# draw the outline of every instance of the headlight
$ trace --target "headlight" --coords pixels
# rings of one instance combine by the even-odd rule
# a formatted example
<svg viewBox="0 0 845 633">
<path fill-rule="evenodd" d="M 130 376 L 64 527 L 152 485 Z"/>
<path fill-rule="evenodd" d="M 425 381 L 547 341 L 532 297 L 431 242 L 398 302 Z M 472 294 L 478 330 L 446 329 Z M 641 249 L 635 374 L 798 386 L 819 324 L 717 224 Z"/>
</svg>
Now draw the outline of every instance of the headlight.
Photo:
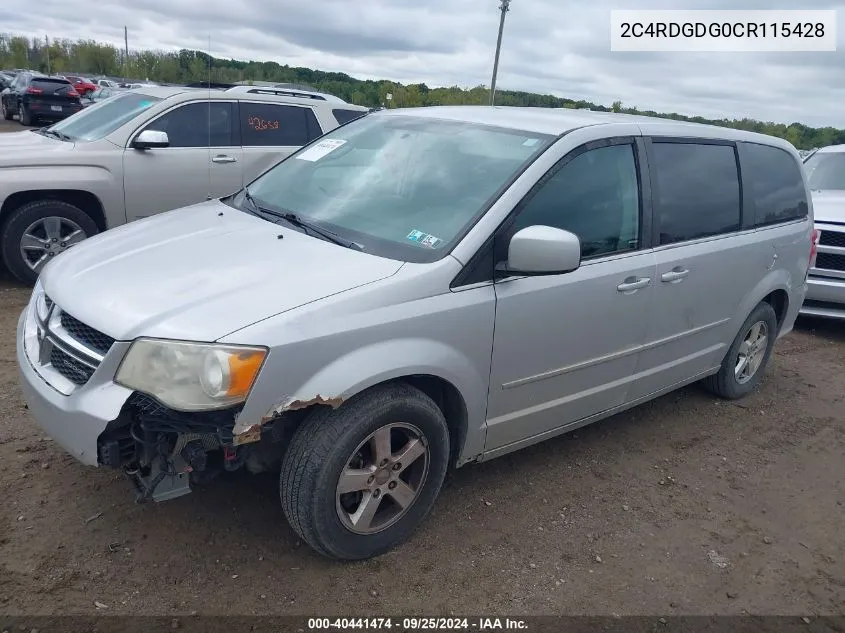
<svg viewBox="0 0 845 633">
<path fill-rule="evenodd" d="M 249 393 L 267 354 L 266 348 L 148 339 L 138 339 L 131 346 L 120 366 L 115 379 L 118 384 L 151 395 L 170 408 L 182 411 L 200 411 L 222 408 L 243 402 Z"/>
<path fill-rule="evenodd" d="M 43 323 L 47 318 L 49 311 L 49 307 L 47 303 L 47 299 L 39 278 L 36 283 L 33 289 L 32 298 L 36 315 L 39 321 Z"/>
</svg>

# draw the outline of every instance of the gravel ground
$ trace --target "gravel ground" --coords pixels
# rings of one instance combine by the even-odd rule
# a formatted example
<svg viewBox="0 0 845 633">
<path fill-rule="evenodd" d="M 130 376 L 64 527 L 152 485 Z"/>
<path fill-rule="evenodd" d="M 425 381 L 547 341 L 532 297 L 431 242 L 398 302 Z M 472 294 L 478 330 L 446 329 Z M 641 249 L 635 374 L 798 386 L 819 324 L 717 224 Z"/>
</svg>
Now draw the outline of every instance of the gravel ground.
<svg viewBox="0 0 845 633">
<path fill-rule="evenodd" d="M 14 328 L 29 292 L 0 272 L 0 493 L 5 511 L 0 516 L 0 613 L 13 614 L 317 614 L 604 614 L 608 615 L 751 614 L 833 615 L 845 613 L 845 336 L 845 324 L 805 320 L 777 345 L 763 386 L 743 402 L 720 402 L 694 386 L 603 422 L 486 464 L 466 467 L 451 474 L 431 517 L 406 545 L 376 560 L 347 564 L 325 561 L 296 539 L 281 513 L 275 476 L 233 475 L 183 498 L 158 505 L 134 505 L 128 484 L 116 472 L 82 467 L 48 440 L 28 415 L 18 387 L 14 354 Z M 0 124 L 0 131 L 21 129 L 17 122 Z"/>
</svg>

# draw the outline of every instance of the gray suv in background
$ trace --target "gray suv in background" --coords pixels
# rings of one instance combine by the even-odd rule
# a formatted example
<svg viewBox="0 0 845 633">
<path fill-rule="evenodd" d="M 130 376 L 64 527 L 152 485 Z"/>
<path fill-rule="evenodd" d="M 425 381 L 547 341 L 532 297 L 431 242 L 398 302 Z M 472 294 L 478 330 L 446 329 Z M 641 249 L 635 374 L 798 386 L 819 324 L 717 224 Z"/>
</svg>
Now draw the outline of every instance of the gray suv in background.
<svg viewBox="0 0 845 633">
<path fill-rule="evenodd" d="M 115 95 L 51 127 L 0 135 L 0 254 L 7 267 L 19 280 L 32 284 L 48 260 L 96 233 L 149 215 L 230 194 L 290 153 L 329 130 L 367 112 L 367 108 L 346 103 L 335 97 L 311 92 L 245 87 L 228 90 L 206 90 L 174 87 L 142 88 Z"/>
<path fill-rule="evenodd" d="M 801 311 L 802 314 L 837 319 L 845 319 L 845 145 L 836 145 L 819 149 L 805 159 L 804 165 L 812 195 L 815 211 L 817 254 L 809 275 L 807 296 Z"/>
<path fill-rule="evenodd" d="M 762 379 L 776 339 L 790 331 L 803 300 L 811 255 L 813 213 L 798 153 L 784 140 L 736 130 L 616 114 L 526 108 L 436 107 L 376 112 L 330 132 L 273 167 L 235 195 L 173 211 L 108 231 L 63 254 L 45 267 L 17 327 L 17 360 L 28 409 L 51 437 L 84 464 L 122 469 L 142 500 L 166 500 L 189 492 L 191 483 L 223 470 L 278 470 L 283 511 L 298 534 L 321 554 L 346 560 L 374 556 L 403 541 L 431 510 L 449 467 L 492 459 L 617 413 L 698 380 L 724 399 L 747 396 Z"/>
</svg>

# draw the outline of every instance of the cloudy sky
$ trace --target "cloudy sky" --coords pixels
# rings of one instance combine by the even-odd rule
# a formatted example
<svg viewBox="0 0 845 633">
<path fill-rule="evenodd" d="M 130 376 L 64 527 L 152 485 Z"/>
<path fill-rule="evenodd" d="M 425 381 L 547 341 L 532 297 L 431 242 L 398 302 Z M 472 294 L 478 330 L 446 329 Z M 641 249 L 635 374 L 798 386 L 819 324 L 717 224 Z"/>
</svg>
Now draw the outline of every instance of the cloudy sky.
<svg viewBox="0 0 845 633">
<path fill-rule="evenodd" d="M 489 84 L 499 16 L 497 0 L 211 0 L 39 0 L 38 11 L 19 11 L 12 2 L 0 10 L 0 30 L 34 35 L 92 38 L 123 45 L 123 24 L 129 27 L 130 48 L 208 48 L 209 35 L 213 55 L 243 59 L 272 60 L 293 65 L 345 72 L 355 77 L 426 83 L 431 86 Z M 610 105 L 615 99 L 640 108 L 716 117 L 727 116 L 845 127 L 845 30 L 842 26 L 845 0 L 744 0 L 743 9 L 839 9 L 839 51 L 823 53 L 623 53 L 610 51 L 610 9 L 724 9 L 737 7 L 736 0 L 513 0 L 506 24 L 498 82 L 504 88 L 543 92 Z"/>
</svg>

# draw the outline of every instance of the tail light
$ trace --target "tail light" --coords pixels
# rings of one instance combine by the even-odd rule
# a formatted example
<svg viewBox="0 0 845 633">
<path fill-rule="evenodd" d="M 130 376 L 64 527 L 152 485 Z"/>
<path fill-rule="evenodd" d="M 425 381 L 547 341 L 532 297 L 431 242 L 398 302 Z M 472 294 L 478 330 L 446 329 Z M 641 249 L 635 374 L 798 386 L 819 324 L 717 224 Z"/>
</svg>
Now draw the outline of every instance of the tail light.
<svg viewBox="0 0 845 633">
<path fill-rule="evenodd" d="M 74 98 L 78 98 L 80 96 L 78 92 L 76 90 L 72 90 L 67 93 L 67 96 Z"/>
<path fill-rule="evenodd" d="M 30 87 L 26 91 L 27 94 L 32 94 L 36 95 L 44 93 L 42 89 Z"/>
</svg>

